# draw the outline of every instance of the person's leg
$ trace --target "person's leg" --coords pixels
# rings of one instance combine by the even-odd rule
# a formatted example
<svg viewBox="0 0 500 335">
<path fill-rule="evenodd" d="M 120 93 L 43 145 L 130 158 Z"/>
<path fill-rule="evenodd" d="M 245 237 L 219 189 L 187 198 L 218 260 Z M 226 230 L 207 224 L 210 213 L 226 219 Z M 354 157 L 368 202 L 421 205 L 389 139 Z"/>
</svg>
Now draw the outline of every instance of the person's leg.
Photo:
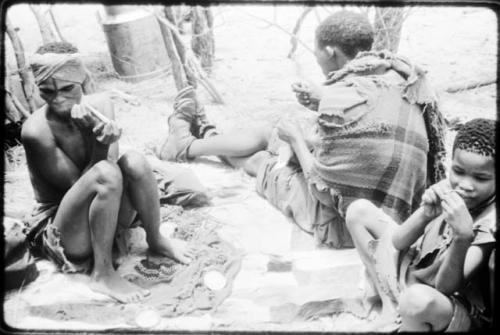
<svg viewBox="0 0 500 335">
<path fill-rule="evenodd" d="M 238 157 L 247 157 L 267 148 L 268 142 L 271 132 L 271 127 L 264 127 L 230 132 L 231 133 L 220 134 L 200 139 L 194 140 L 189 147 L 188 152 L 188 158 L 194 158 L 202 156 L 208 156 L 212 155 L 219 156 L 223 156 L 227 158 Z"/>
<path fill-rule="evenodd" d="M 382 302 L 382 315 L 394 315 L 395 311 L 388 295 L 381 292 L 381 288 L 378 279 L 372 256 L 372 251 L 369 247 L 370 241 L 380 239 L 383 234 L 388 228 L 388 224 L 385 220 L 379 219 L 381 215 L 380 209 L 368 200 L 361 199 L 355 201 L 348 206 L 346 213 L 346 224 L 356 249 L 359 254 L 369 278 Z"/>
<path fill-rule="evenodd" d="M 405 289 L 401 294 L 399 301 L 399 309 L 402 319 L 401 331 L 441 331 L 445 329 L 452 319 L 454 308 L 453 304 L 449 298 L 430 286 L 419 284 L 415 284 Z"/>
<path fill-rule="evenodd" d="M 61 243 L 64 248 L 67 257 L 74 260 L 86 258 L 93 254 L 94 264 L 91 276 L 91 288 L 96 291 L 110 296 L 122 302 L 132 302 L 137 301 L 149 293 L 132 284 L 119 276 L 112 266 L 112 248 L 116 230 L 118 213 L 122 191 L 122 177 L 118 166 L 108 161 L 101 161 L 88 170 L 72 187 L 63 198 L 56 214 L 53 223 L 60 233 Z"/>
<path fill-rule="evenodd" d="M 266 149 L 272 130 L 271 126 L 234 131 L 224 134 L 218 134 L 213 125 L 209 124 L 205 114 L 193 88 L 187 87 L 179 92 L 174 102 L 174 113 L 168 118 L 169 132 L 168 137 L 158 149 L 157 154 L 160 159 L 172 161 L 184 161 L 203 156 L 218 156 L 226 163 L 234 167 L 242 167 L 245 163 L 245 159 L 259 151 Z M 204 125 L 200 128 L 199 122 Z"/>
<path fill-rule="evenodd" d="M 126 201 L 122 201 L 122 206 L 120 209 L 120 222 L 130 222 L 130 218 L 126 218 L 131 212 L 129 205 L 133 207 L 137 213 L 141 221 L 146 233 L 146 238 L 148 245 L 153 252 L 172 258 L 182 263 L 189 263 L 191 255 L 180 241 L 170 240 L 162 236 L 159 231 L 160 223 L 160 206 L 158 192 L 155 178 L 152 169 L 144 156 L 136 152 L 127 152 L 119 159 L 118 164 L 123 175 L 125 188 L 124 192 L 127 197 Z"/>
</svg>

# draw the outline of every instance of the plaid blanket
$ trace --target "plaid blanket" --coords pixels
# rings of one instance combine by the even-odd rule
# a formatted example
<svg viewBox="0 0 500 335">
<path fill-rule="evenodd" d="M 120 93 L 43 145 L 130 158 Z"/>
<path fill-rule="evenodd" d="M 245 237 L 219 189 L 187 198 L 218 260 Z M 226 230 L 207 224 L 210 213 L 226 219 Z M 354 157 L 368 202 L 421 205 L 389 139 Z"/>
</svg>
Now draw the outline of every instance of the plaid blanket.
<svg viewBox="0 0 500 335">
<path fill-rule="evenodd" d="M 311 179 L 320 189 L 328 187 L 338 202 L 338 211 L 343 214 L 350 203 L 359 198 L 367 199 L 379 206 L 396 221 L 401 223 L 418 207 L 428 178 L 432 181 L 442 178 L 444 171 L 441 159 L 444 155 L 444 148 L 441 128 L 433 132 L 438 140 L 433 142 L 432 151 L 432 164 L 442 167 L 428 172 L 428 160 L 429 146 L 428 125 L 424 113 L 437 115 L 437 121 L 442 120 L 437 109 L 434 95 L 426 82 L 422 71 L 418 71 L 407 62 L 391 54 L 368 52 L 361 54 L 339 71 L 332 73 L 324 88 L 323 97 L 320 103 L 318 120 L 320 140 L 317 144 L 314 152 L 315 158 Z"/>
</svg>

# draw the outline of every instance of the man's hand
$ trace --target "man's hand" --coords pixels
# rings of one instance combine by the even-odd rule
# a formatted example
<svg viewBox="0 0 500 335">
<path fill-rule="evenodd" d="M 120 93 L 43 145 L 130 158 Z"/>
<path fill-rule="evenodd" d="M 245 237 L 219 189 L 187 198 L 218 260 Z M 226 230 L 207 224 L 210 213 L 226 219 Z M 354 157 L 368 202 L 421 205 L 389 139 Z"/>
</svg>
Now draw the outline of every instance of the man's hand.
<svg viewBox="0 0 500 335">
<path fill-rule="evenodd" d="M 298 102 L 302 105 L 311 110 L 316 111 L 318 110 L 319 104 L 321 97 L 319 93 L 314 91 L 304 83 L 299 82 L 292 84 L 292 89 L 296 95 Z"/>
<path fill-rule="evenodd" d="M 117 141 L 120 138 L 122 130 L 118 126 L 115 121 L 112 120 L 106 123 L 99 121 L 96 126 L 92 130 L 93 134 L 96 136 L 96 140 L 103 144 L 110 144 Z"/>
<path fill-rule="evenodd" d="M 98 123 L 98 119 L 93 116 L 88 110 L 81 105 L 76 104 L 72 107 L 71 112 L 71 117 L 73 121 L 79 128 L 84 129 L 90 129 L 94 128 L 97 124 Z"/>
<path fill-rule="evenodd" d="M 280 139 L 290 144 L 292 144 L 298 139 L 302 137 L 302 131 L 298 124 L 294 121 L 286 119 L 281 119 L 278 123 L 276 127 L 278 136 Z"/>
<path fill-rule="evenodd" d="M 444 217 L 446 221 L 452 228 L 454 236 L 460 240 L 471 242 L 473 238 L 473 232 L 472 228 L 473 220 L 463 199 L 457 191 L 451 190 L 443 195 L 441 198 L 441 206 L 445 215 Z"/>
</svg>

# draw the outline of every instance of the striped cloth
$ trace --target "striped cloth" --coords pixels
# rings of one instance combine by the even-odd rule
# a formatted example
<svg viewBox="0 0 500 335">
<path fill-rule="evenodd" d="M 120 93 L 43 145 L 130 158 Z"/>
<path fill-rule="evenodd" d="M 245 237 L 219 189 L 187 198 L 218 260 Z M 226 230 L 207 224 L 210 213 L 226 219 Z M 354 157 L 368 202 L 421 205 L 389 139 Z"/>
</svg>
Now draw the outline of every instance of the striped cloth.
<svg viewBox="0 0 500 335">
<path fill-rule="evenodd" d="M 435 98 L 427 84 L 422 72 L 416 72 L 414 67 L 407 66 L 404 73 L 390 60 L 400 60 L 393 55 L 372 53 L 363 53 L 341 69 L 331 74 L 324 88 L 323 97 L 320 103 L 318 121 L 320 138 L 314 151 L 315 159 L 310 181 L 320 189 L 329 188 L 332 195 L 337 201 L 337 209 L 343 217 L 347 206 L 353 201 L 360 198 L 368 199 L 381 208 L 397 222 L 401 223 L 418 207 L 427 183 L 428 169 L 429 138 L 426 130 L 427 126 L 424 116 L 426 106 L 436 105 Z M 436 109 L 432 109 L 432 113 L 439 113 Z"/>
</svg>

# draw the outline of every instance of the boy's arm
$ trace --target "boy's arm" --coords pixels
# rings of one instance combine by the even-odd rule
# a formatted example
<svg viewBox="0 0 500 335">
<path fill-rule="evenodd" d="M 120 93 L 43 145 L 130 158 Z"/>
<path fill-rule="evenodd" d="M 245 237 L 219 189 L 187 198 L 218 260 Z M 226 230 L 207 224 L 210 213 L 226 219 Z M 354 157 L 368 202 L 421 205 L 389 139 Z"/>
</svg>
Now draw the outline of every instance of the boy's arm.
<svg viewBox="0 0 500 335">
<path fill-rule="evenodd" d="M 426 226 L 434 219 L 441 214 L 442 210 L 440 202 L 441 197 L 447 192 L 449 192 L 449 180 L 444 180 L 433 185 L 426 190 L 422 197 L 422 206 L 418 209 L 401 225 L 397 227 L 393 234 L 393 244 L 396 249 L 403 250 L 411 246 L 419 237 L 423 235 Z"/>
<path fill-rule="evenodd" d="M 436 289 L 437 289 L 444 294 L 450 294 L 460 289 L 479 269 L 490 255 L 494 247 L 494 243 L 490 243 L 478 245 L 472 245 L 466 241 L 460 245 L 460 242 L 454 240 L 445 255 L 445 258 L 436 278 Z"/>
<path fill-rule="evenodd" d="M 426 226 L 434 217 L 426 215 L 424 208 L 420 207 L 402 224 L 395 229 L 393 233 L 392 240 L 394 247 L 398 250 L 403 250 L 411 246 L 419 237 L 423 235 Z"/>
<path fill-rule="evenodd" d="M 473 225 L 473 220 L 466 205 L 461 197 L 455 192 L 450 192 L 442 196 L 442 207 L 446 221 L 451 228 L 453 236 L 452 241 L 444 256 L 444 259 L 438 271 L 436 278 L 436 289 L 445 294 L 451 294 L 463 287 L 464 283 L 479 266 L 484 258 L 483 254 L 484 250 L 477 246 L 470 248 L 474 238 Z"/>
</svg>

